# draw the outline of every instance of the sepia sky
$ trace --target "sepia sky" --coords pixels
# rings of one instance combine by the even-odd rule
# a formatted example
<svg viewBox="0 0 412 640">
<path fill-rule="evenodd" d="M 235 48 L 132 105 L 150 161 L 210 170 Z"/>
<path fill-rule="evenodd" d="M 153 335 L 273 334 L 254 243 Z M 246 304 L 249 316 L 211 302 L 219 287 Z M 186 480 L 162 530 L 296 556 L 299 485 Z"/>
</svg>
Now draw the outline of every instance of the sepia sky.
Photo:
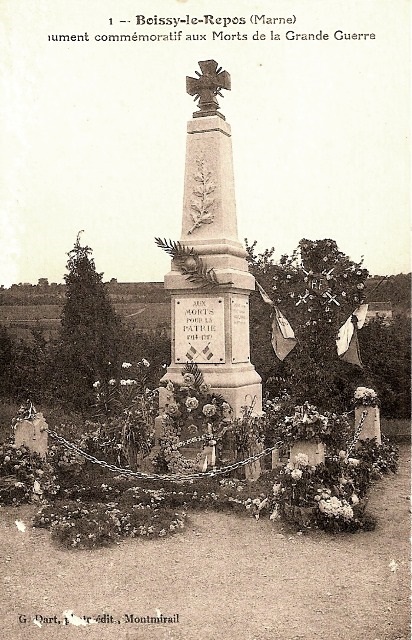
<svg viewBox="0 0 412 640">
<path fill-rule="evenodd" d="M 409 1 L 405 0 L 257 0 L 179 0 L 35 0 L 0 0 L 0 225 L 0 285 L 22 282 L 36 283 L 41 276 L 61 283 L 67 258 L 79 230 L 85 230 L 81 240 L 92 247 L 97 270 L 120 281 L 160 281 L 169 268 L 169 257 L 154 245 L 154 236 L 180 239 L 187 120 L 195 109 L 193 99 L 185 93 L 185 75 L 195 75 L 198 60 L 214 59 L 231 74 L 232 88 L 219 103 L 232 129 L 239 239 L 257 240 L 259 250 L 275 246 L 277 258 L 294 250 L 301 238 L 336 240 L 341 250 L 357 261 L 361 259 L 372 274 L 410 272 L 408 127 L 410 111 Z M 181 18 L 188 15 L 203 19 L 203 15 L 246 19 L 246 24 L 148 25 L 136 25 L 136 15 Z M 176 35 L 181 30 L 181 40 L 130 42 L 95 41 L 95 35 L 124 34 Z M 252 24 L 249 18 L 255 14 L 269 18 L 297 16 L 294 25 Z M 49 34 L 79 35 L 88 32 L 89 42 L 49 42 Z M 328 34 L 328 40 L 286 40 L 286 32 Z M 348 33 L 375 33 L 375 39 L 335 40 L 336 29 Z M 186 35 L 206 34 L 206 41 L 185 41 Z M 271 40 L 271 31 L 281 34 L 281 41 Z M 253 40 L 256 31 L 266 39 Z"/>
</svg>

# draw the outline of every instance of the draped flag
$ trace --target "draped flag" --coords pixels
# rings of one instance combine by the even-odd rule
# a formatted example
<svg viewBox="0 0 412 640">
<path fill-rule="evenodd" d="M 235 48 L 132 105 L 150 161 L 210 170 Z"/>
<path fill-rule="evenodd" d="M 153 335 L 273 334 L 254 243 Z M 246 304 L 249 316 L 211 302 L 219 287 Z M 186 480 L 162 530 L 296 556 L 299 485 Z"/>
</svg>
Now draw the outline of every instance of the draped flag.
<svg viewBox="0 0 412 640">
<path fill-rule="evenodd" d="M 269 297 L 259 283 L 255 282 L 264 302 L 273 307 L 272 334 L 271 341 L 275 354 L 282 362 L 297 344 L 294 332 L 288 321 L 278 308 Z"/>
<path fill-rule="evenodd" d="M 357 331 L 363 327 L 365 321 L 368 308 L 368 304 L 361 304 L 339 329 L 338 336 L 336 340 L 337 352 L 341 360 L 363 367 L 360 355 Z"/>
</svg>

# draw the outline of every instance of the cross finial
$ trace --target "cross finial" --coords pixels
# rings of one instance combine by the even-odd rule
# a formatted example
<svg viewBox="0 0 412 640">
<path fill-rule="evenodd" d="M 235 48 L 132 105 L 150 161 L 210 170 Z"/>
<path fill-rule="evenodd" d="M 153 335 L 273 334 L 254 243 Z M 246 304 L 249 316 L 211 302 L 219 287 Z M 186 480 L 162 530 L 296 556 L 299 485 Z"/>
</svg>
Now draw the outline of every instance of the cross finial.
<svg viewBox="0 0 412 640">
<path fill-rule="evenodd" d="M 215 60 L 208 60 L 206 61 L 199 61 L 199 67 L 201 68 L 202 74 L 196 71 L 198 78 L 186 77 L 186 90 L 188 94 L 194 96 L 198 103 L 199 111 L 193 113 L 193 117 L 203 117 L 213 115 L 218 115 L 224 119 L 224 116 L 218 112 L 219 105 L 216 96 L 223 96 L 220 91 L 222 89 L 231 90 L 231 82 L 229 73 L 221 69 Z"/>
</svg>

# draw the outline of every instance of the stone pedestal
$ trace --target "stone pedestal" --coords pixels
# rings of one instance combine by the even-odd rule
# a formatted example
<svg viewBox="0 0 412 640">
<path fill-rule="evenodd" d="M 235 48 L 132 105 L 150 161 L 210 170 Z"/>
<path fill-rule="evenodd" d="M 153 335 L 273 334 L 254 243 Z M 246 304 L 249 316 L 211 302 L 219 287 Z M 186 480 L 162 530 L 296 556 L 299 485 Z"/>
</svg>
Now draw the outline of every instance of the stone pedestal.
<svg viewBox="0 0 412 640">
<path fill-rule="evenodd" d="M 279 449 L 274 449 L 271 454 L 271 468 L 274 469 L 278 468 L 282 464 L 280 460 L 279 453 Z"/>
<path fill-rule="evenodd" d="M 364 411 L 368 411 L 367 412 L 359 438 L 359 440 L 363 440 L 376 438 L 378 444 L 381 444 L 380 412 L 379 407 L 361 406 L 355 408 L 355 429 L 359 425 Z"/>
<path fill-rule="evenodd" d="M 325 448 L 323 443 L 313 441 L 301 440 L 297 440 L 292 446 L 290 450 L 290 461 L 293 462 L 295 461 L 295 457 L 298 453 L 302 453 L 307 455 L 309 460 L 309 465 L 314 466 L 325 462 Z"/>
<path fill-rule="evenodd" d="M 171 364 L 164 377 L 180 385 L 182 380 L 181 372 L 187 362 L 197 363 L 212 391 L 222 394 L 233 409 L 235 418 L 240 415 L 241 407 L 253 404 L 255 412 L 260 412 L 262 405 L 261 380 L 250 361 L 249 336 L 249 294 L 255 288 L 254 277 L 248 272 L 246 253 L 237 236 L 237 228 L 230 125 L 223 119 L 216 115 L 196 118 L 188 123 L 181 244 L 194 249 L 208 269 L 213 268 L 219 284 L 202 287 L 189 281 L 173 261 L 169 274 L 164 277 L 165 288 L 171 292 L 172 315 L 172 345 Z"/>
<path fill-rule="evenodd" d="M 15 428 L 15 445 L 19 447 L 24 445 L 31 451 L 39 454 L 43 459 L 46 456 L 48 448 L 48 434 L 47 430 L 48 426 L 42 413 L 37 413 L 35 418 L 28 420 L 22 420 L 17 422 Z"/>
</svg>

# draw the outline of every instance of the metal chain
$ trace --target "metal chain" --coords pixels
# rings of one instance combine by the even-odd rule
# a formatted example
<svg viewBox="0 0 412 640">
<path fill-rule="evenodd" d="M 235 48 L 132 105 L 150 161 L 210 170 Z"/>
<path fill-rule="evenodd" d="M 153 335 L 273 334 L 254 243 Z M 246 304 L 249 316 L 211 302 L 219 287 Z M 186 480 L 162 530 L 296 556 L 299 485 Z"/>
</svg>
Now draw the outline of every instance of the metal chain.
<svg viewBox="0 0 412 640">
<path fill-rule="evenodd" d="M 47 432 L 55 439 L 68 448 L 74 451 L 92 463 L 97 464 L 109 470 L 118 474 L 134 477 L 145 480 L 174 481 L 188 481 L 208 477 L 212 477 L 230 472 L 249 464 L 253 463 L 285 444 L 283 441 L 278 441 L 271 447 L 269 447 L 244 460 L 235 462 L 224 467 L 217 468 L 215 467 L 209 471 L 186 474 L 162 474 L 141 472 L 123 468 L 99 459 L 92 455 L 82 450 L 78 446 L 59 435 L 51 429 L 47 429 Z M 362 413 L 360 421 L 356 429 L 353 440 L 347 449 L 347 457 L 348 457 L 359 439 L 368 411 L 364 410 Z M 193 438 L 188 441 L 178 443 L 179 447 L 194 441 L 201 441 L 205 437 Z"/>
<path fill-rule="evenodd" d="M 355 446 L 358 440 L 360 435 L 367 415 L 368 415 L 368 411 L 364 410 L 361 415 L 361 417 L 358 425 L 355 431 L 353 439 L 349 446 L 348 446 L 346 454 L 346 457 L 348 457 Z"/>
<path fill-rule="evenodd" d="M 244 460 L 233 463 L 224 467 L 218 468 L 208 471 L 182 475 L 176 474 L 165 474 L 147 473 L 125 469 L 98 459 L 94 456 L 85 452 L 76 445 L 70 442 L 50 429 L 46 431 L 55 439 L 85 458 L 93 464 L 97 464 L 120 475 L 124 475 L 134 477 L 145 480 L 178 481 L 186 481 L 198 479 L 205 477 L 212 477 L 229 472 L 254 462 L 267 455 L 284 444 L 282 441 L 276 442 L 274 446 L 266 449 Z"/>
</svg>

